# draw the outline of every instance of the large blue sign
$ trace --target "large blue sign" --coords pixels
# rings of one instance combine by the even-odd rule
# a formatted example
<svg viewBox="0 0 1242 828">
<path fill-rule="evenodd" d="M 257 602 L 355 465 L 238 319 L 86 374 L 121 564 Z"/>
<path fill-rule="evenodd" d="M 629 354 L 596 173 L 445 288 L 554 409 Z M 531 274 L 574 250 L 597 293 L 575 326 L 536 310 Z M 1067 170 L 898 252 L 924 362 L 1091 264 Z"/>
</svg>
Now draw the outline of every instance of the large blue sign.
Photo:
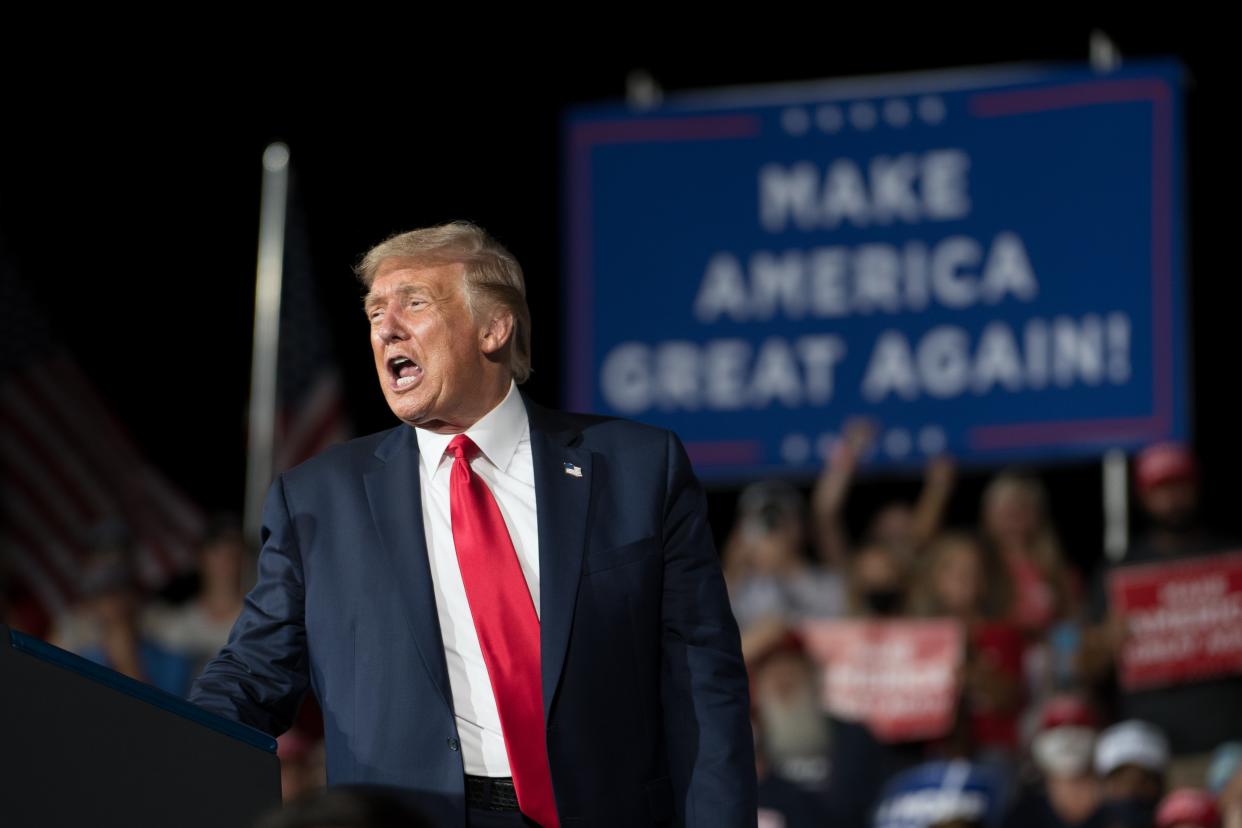
<svg viewBox="0 0 1242 828">
<path fill-rule="evenodd" d="M 1081 457 L 1187 435 L 1181 168 L 1181 71 L 1174 62 L 1140 62 L 1104 75 L 1081 67 L 979 70 L 686 94 L 646 111 L 615 104 L 578 107 L 565 116 L 568 406 L 628 417 L 675 429 L 685 442 L 701 476 L 718 479 L 816 471 L 847 419 L 865 415 L 879 427 L 874 463 L 905 468 L 945 451 L 970 464 Z"/>
</svg>

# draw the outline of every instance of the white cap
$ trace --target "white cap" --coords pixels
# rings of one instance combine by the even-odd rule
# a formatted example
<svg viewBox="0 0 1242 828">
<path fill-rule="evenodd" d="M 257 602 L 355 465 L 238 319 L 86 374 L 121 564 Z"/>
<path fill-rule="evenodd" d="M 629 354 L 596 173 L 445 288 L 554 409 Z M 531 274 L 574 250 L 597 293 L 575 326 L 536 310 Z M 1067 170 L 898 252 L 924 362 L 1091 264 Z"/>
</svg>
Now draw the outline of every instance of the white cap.
<svg viewBox="0 0 1242 828">
<path fill-rule="evenodd" d="M 1101 733 L 1096 743 L 1095 760 L 1096 770 L 1102 777 L 1125 765 L 1135 765 L 1156 773 L 1165 773 L 1169 760 L 1169 747 L 1165 735 L 1154 726 L 1138 720 L 1129 720 L 1112 726 Z"/>
</svg>

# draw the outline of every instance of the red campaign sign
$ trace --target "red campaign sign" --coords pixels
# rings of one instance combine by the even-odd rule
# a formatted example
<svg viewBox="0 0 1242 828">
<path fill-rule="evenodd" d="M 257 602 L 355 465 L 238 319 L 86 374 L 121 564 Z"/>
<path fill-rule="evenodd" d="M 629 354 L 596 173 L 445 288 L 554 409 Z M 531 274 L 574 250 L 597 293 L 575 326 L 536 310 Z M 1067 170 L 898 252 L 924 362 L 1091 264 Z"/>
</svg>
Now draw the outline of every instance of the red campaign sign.
<svg viewBox="0 0 1242 828">
<path fill-rule="evenodd" d="M 1109 575 L 1110 605 L 1127 618 L 1128 636 L 1122 650 L 1119 669 L 1121 685 L 1129 691 L 1242 672 L 1242 552 L 1208 557 L 1116 568 Z"/>
<path fill-rule="evenodd" d="M 964 657 L 964 636 L 960 624 L 947 618 L 922 620 L 862 621 L 823 620 L 806 622 L 801 629 L 810 655 L 822 666 L 822 701 L 828 713 L 845 720 L 864 723 L 881 741 L 896 742 L 938 738 L 948 733 L 953 723 L 958 693 L 958 673 Z"/>
</svg>

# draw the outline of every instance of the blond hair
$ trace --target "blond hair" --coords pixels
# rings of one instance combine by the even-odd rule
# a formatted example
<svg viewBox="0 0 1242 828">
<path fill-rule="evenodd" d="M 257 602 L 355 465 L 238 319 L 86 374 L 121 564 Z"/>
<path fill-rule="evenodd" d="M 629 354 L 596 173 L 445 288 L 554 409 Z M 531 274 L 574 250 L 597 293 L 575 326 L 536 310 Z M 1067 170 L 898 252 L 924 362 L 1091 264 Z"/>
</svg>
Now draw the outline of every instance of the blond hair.
<svg viewBox="0 0 1242 828">
<path fill-rule="evenodd" d="M 976 598 L 978 603 L 976 608 L 984 618 L 1004 618 L 1009 614 L 1014 598 L 1014 588 L 1008 571 L 989 547 L 984 544 L 978 536 L 968 531 L 953 529 L 940 532 L 928 545 L 920 556 L 917 566 L 918 571 L 911 591 L 910 604 L 911 614 L 918 616 L 940 616 L 946 611 L 937 592 L 936 575 L 950 554 L 963 548 L 975 556 L 980 566 L 980 593 Z"/>
<path fill-rule="evenodd" d="M 468 221 L 459 220 L 444 224 L 417 229 L 393 235 L 369 250 L 354 269 L 361 282 L 369 289 L 382 262 L 390 258 L 410 259 L 429 266 L 460 263 L 465 264 L 464 277 L 465 294 L 472 314 L 476 320 L 484 307 L 502 307 L 513 316 L 513 332 L 508 345 L 508 366 L 517 384 L 525 382 L 531 373 L 531 323 L 522 269 L 514 256 L 480 226 Z"/>
<path fill-rule="evenodd" d="M 1026 553 L 1053 592 L 1057 616 L 1063 616 L 1076 610 L 1074 581 L 1059 538 L 1049 514 L 1047 490 L 1037 477 L 1016 469 L 1006 469 L 993 478 L 985 488 L 982 498 L 984 507 L 983 539 L 993 551 L 1000 552 L 997 541 L 987 526 L 986 515 L 992 505 L 1007 495 L 1014 494 L 1027 499 L 1036 515 L 1036 524 L 1033 535 L 1028 541 Z"/>
<path fill-rule="evenodd" d="M 1047 503 L 1047 491 L 1036 477 L 1014 469 L 1007 469 L 995 476 L 986 486 L 982 496 L 985 514 L 992 505 L 1007 495 L 1015 495 L 1026 498 L 1036 516 L 1036 525 L 1028 546 L 1032 560 L 1047 578 L 1056 578 L 1066 566 L 1061 544 L 1050 519 Z M 983 533 L 988 542 L 994 542 L 985 523 Z"/>
</svg>

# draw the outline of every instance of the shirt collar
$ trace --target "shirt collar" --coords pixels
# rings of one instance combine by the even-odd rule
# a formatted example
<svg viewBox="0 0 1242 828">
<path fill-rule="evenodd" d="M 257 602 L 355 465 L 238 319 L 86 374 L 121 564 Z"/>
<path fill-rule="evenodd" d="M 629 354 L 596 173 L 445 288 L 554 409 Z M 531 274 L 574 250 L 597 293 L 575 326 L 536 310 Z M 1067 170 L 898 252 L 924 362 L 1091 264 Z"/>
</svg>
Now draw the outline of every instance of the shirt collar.
<svg viewBox="0 0 1242 828">
<path fill-rule="evenodd" d="M 506 470 L 516 451 L 519 442 L 528 434 L 529 428 L 527 410 L 515 383 L 512 379 L 508 392 L 503 400 L 464 432 L 479 448 L 481 452 L 496 467 L 502 471 Z M 448 445 L 456 435 L 436 433 L 422 428 L 415 428 L 421 458 L 430 477 L 434 476 L 443 458 Z"/>
</svg>

